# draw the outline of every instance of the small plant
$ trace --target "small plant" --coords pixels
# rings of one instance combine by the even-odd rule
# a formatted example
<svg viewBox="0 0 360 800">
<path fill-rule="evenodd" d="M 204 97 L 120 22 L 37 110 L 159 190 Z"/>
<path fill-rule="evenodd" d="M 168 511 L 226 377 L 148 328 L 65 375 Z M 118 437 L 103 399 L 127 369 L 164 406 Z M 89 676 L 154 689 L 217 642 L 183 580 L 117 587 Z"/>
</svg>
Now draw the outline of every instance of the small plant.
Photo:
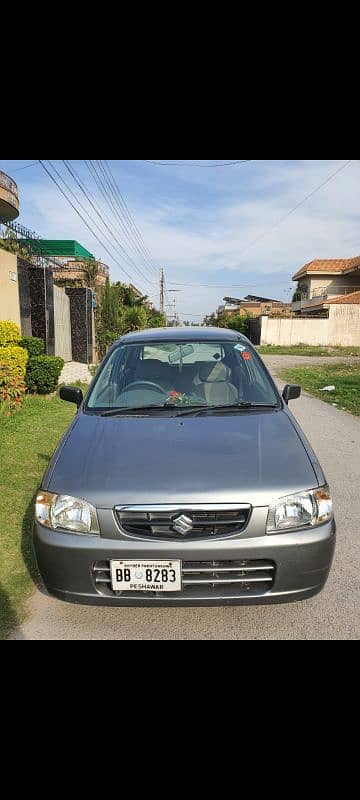
<svg viewBox="0 0 360 800">
<path fill-rule="evenodd" d="M 21 406 L 24 398 L 25 390 L 25 384 L 23 378 L 13 374 L 9 368 L 3 367 L 0 363 L 0 412 L 1 414 L 15 410 Z"/>
<path fill-rule="evenodd" d="M 0 347 L 2 347 L 12 343 L 18 343 L 21 337 L 19 326 L 14 323 L 10 321 L 0 321 Z"/>
<path fill-rule="evenodd" d="M 45 354 L 45 344 L 43 339 L 30 336 L 21 338 L 19 342 L 19 346 L 25 349 L 28 353 L 30 358 L 35 356 L 39 356 Z"/>
<path fill-rule="evenodd" d="M 31 393 L 45 394 L 49 394 L 55 391 L 58 384 L 59 377 L 64 366 L 63 359 L 56 357 L 41 355 L 43 356 L 35 356 L 29 359 L 26 372 L 26 383 L 27 391 Z"/>
<path fill-rule="evenodd" d="M 28 357 L 28 353 L 22 348 L 14 344 L 10 344 L 5 346 L 0 347 L 0 364 L 3 368 L 7 368 L 11 373 L 13 375 L 24 379 Z"/>
</svg>

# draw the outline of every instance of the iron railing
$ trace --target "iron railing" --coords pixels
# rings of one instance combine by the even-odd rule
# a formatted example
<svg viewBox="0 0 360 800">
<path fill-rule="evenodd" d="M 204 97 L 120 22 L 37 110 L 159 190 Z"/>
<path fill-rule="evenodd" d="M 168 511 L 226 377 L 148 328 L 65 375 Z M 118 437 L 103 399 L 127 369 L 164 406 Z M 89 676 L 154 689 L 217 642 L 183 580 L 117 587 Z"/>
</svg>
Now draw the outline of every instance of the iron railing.
<svg viewBox="0 0 360 800">
<path fill-rule="evenodd" d="M 299 300 L 292 303 L 292 311 L 298 311 L 308 307 L 321 305 L 322 303 L 326 303 L 328 299 L 333 299 L 360 291 L 360 285 L 331 285 L 325 288 L 318 288 L 313 290 L 312 297 L 308 297 L 305 295 Z"/>
<path fill-rule="evenodd" d="M 18 202 L 18 188 L 16 183 L 4 172 L 0 171 L 0 187 L 6 190 L 15 196 L 15 198 Z"/>
</svg>

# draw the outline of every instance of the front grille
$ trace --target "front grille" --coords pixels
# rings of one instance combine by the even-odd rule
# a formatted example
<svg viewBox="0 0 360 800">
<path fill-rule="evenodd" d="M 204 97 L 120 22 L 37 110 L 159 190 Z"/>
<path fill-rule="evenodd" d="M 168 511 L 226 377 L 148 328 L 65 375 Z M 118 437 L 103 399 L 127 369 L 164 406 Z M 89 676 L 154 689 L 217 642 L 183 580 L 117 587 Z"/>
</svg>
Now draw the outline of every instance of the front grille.
<svg viewBox="0 0 360 800">
<path fill-rule="evenodd" d="M 169 593 L 157 592 L 121 592 L 113 591 L 111 584 L 110 567 L 110 561 L 96 562 L 93 567 L 93 578 L 97 592 L 106 596 L 132 599 L 141 598 L 161 598 L 165 601 L 169 598 L 177 599 L 186 598 L 202 599 L 211 598 L 238 598 L 265 594 L 272 589 L 275 577 L 275 565 L 273 561 L 257 560 L 239 560 L 235 561 L 182 561 L 182 591 Z"/>
<path fill-rule="evenodd" d="M 250 505 L 238 505 L 228 504 L 220 505 L 210 504 L 208 505 L 186 505 L 181 507 L 165 506 L 148 506 L 116 507 L 115 513 L 119 526 L 125 534 L 138 538 L 189 540 L 195 540 L 208 537 L 232 535 L 243 531 L 249 521 L 251 510 Z M 178 524 L 179 530 L 175 529 Z"/>
</svg>

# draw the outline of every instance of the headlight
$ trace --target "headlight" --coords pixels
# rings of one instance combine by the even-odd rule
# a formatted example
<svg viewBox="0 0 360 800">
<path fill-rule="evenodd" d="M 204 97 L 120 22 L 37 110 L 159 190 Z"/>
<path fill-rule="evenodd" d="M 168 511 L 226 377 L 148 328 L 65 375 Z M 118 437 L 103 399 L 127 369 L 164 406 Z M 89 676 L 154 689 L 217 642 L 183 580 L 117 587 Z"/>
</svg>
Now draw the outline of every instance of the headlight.
<svg viewBox="0 0 360 800">
<path fill-rule="evenodd" d="M 303 492 L 282 498 L 270 506 L 267 524 L 267 533 L 274 533 L 280 531 L 287 531 L 300 528 L 311 527 L 321 524 L 328 521 L 332 518 L 333 512 L 332 502 L 329 487 L 326 486 L 320 489 Z"/>
<path fill-rule="evenodd" d="M 82 534 L 100 534 L 96 510 L 94 506 L 84 500 L 75 498 L 65 495 L 58 495 L 47 492 L 39 492 L 36 499 L 35 514 L 36 520 L 41 524 L 53 530 L 57 530 L 59 528 Z"/>
</svg>

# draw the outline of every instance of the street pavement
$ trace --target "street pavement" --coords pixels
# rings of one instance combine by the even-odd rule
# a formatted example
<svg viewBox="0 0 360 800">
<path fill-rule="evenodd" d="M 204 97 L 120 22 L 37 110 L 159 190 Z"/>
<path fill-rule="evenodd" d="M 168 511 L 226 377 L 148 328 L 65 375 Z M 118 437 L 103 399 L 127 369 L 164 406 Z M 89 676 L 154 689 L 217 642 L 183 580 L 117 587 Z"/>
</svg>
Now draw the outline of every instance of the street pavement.
<svg viewBox="0 0 360 800">
<path fill-rule="evenodd" d="M 81 381 L 86 384 L 92 382 L 92 377 L 91 373 L 87 364 L 76 362 L 67 362 L 64 366 L 59 379 L 59 384 L 66 384 L 70 385 L 77 382 L 77 381 Z"/>
<path fill-rule="evenodd" d="M 331 486 L 334 499 L 338 530 L 337 548 L 333 567 L 326 587 L 320 595 L 301 603 L 274 606 L 176 609 L 118 608 L 101 608 L 65 604 L 36 590 L 29 603 L 27 621 L 12 635 L 14 639 L 99 640 L 107 639 L 186 640 L 194 639 L 305 640 L 347 640 L 360 638 L 360 498 L 359 494 L 360 478 L 360 420 L 319 400 L 303 395 L 301 399 L 293 402 L 291 408 L 315 450 Z M 294 358 L 271 356 L 264 359 L 274 375 L 279 366 L 294 365 Z"/>
</svg>

